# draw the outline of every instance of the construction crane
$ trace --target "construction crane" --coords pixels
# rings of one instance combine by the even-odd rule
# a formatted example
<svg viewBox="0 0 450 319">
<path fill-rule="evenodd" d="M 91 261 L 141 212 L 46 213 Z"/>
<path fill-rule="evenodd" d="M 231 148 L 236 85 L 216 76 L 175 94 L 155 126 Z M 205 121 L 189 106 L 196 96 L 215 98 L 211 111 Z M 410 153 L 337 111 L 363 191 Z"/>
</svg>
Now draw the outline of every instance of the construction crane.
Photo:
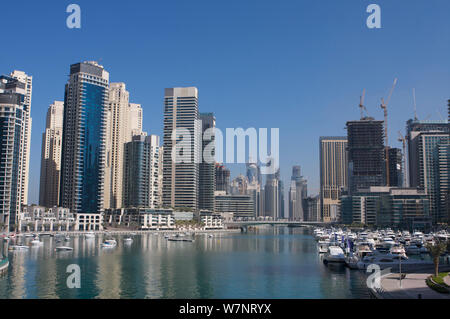
<svg viewBox="0 0 450 319">
<path fill-rule="evenodd" d="M 387 186 L 390 186 L 389 161 L 389 156 L 388 152 L 389 148 L 388 139 L 388 114 L 387 107 L 388 105 L 396 85 L 398 80 L 399 79 L 395 78 L 392 86 L 386 101 L 382 97 L 381 102 L 382 102 L 380 106 L 383 109 L 384 113 L 384 118 L 385 140 L 385 146 L 386 168 L 386 181 Z"/>
<path fill-rule="evenodd" d="M 403 150 L 403 159 L 402 157 L 403 163 L 403 187 L 407 187 L 407 183 L 406 166 L 406 138 L 402 135 L 400 131 L 398 133 L 399 137 L 397 141 L 402 142 Z"/>
<path fill-rule="evenodd" d="M 367 115 L 367 110 L 365 106 L 364 105 L 365 93 L 365 89 L 364 88 L 361 96 L 360 95 L 360 100 L 359 109 L 360 107 L 361 121 L 364 117 L 363 111 L 365 110 Z"/>
<path fill-rule="evenodd" d="M 418 120 L 417 115 L 417 110 L 416 99 L 415 88 L 413 88 L 413 93 L 414 109 L 414 120 L 416 121 Z"/>
</svg>

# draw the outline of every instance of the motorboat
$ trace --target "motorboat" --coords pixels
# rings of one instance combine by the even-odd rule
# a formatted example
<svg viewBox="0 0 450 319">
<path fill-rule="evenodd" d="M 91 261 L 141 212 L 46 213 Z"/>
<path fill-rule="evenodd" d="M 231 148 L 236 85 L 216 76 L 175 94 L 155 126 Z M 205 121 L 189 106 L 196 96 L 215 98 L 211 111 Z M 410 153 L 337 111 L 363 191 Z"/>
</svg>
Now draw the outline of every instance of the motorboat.
<svg viewBox="0 0 450 319">
<path fill-rule="evenodd" d="M 125 239 L 124 237 L 124 243 L 131 244 L 133 241 L 134 240 L 130 237 L 126 237 Z"/>
<path fill-rule="evenodd" d="M 406 252 L 403 246 L 399 245 L 395 245 L 391 247 L 389 252 L 390 252 L 391 255 L 398 256 L 402 256 L 406 257 Z"/>
<path fill-rule="evenodd" d="M 328 248 L 330 245 L 330 243 L 326 241 L 323 241 L 318 243 L 318 249 L 319 253 L 324 254 L 322 253 L 327 253 L 328 249 Z"/>
<path fill-rule="evenodd" d="M 95 234 L 91 232 L 89 232 L 85 234 L 85 239 L 91 239 L 95 238 Z"/>
<path fill-rule="evenodd" d="M 419 247 L 418 246 L 414 244 L 410 244 L 409 246 L 406 246 L 406 253 L 409 255 L 419 255 L 421 252 Z"/>
<path fill-rule="evenodd" d="M 112 248 L 116 246 L 117 244 L 117 243 L 115 239 L 109 239 L 105 240 L 102 244 L 102 247 L 105 248 Z"/>
<path fill-rule="evenodd" d="M 12 245 L 14 246 L 9 246 L 9 250 L 12 251 L 19 251 L 28 250 L 29 248 L 29 246 L 21 245 Z"/>
<path fill-rule="evenodd" d="M 73 251 L 73 248 L 68 246 L 58 246 L 60 247 L 56 247 L 55 250 L 56 251 Z"/>
<path fill-rule="evenodd" d="M 65 239 L 65 241 L 70 241 L 70 236 L 66 236 Z"/>
<path fill-rule="evenodd" d="M 337 246 L 329 246 L 325 255 L 323 261 L 325 264 L 332 263 L 345 263 L 345 256 L 344 252 L 341 247 Z"/>
<path fill-rule="evenodd" d="M 43 245 L 43 242 L 42 242 L 37 238 L 31 241 L 32 248 L 33 247 L 38 247 Z"/>
<path fill-rule="evenodd" d="M 190 238 L 180 238 L 174 237 L 176 238 L 169 238 L 166 240 L 171 241 L 184 241 L 192 243 L 194 240 Z"/>
<path fill-rule="evenodd" d="M 356 252 L 356 256 L 360 258 L 362 258 L 371 253 L 372 253 L 372 249 L 371 249 L 369 244 L 367 243 L 361 243 L 357 245 Z"/>
</svg>

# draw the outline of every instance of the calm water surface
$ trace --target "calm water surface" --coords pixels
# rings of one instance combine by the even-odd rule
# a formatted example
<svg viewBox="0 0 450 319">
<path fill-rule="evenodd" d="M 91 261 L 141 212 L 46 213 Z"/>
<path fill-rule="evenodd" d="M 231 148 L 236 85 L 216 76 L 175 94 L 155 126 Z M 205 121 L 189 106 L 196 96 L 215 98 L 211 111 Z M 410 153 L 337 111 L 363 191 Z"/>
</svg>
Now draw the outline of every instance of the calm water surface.
<svg viewBox="0 0 450 319">
<path fill-rule="evenodd" d="M 115 236 L 118 242 L 117 247 L 110 249 L 101 248 L 103 236 L 88 240 L 82 236 L 72 237 L 70 242 L 62 244 L 74 247 L 73 252 L 55 252 L 54 248 L 62 243 L 56 244 L 54 238 L 42 237 L 45 246 L 24 251 L 9 252 L 10 265 L 8 273 L 0 277 L 0 298 L 364 298 L 368 297 L 364 273 L 342 267 L 328 267 L 323 264 L 317 252 L 317 245 L 309 228 L 267 227 L 244 233 L 215 234 L 212 239 L 204 235 L 197 235 L 194 242 L 169 242 L 161 235 L 148 234 L 135 236 L 132 245 L 123 244 L 123 236 Z M 68 289 L 66 282 L 67 278 L 66 267 L 71 264 L 79 264 L 81 271 L 81 289 Z"/>
</svg>

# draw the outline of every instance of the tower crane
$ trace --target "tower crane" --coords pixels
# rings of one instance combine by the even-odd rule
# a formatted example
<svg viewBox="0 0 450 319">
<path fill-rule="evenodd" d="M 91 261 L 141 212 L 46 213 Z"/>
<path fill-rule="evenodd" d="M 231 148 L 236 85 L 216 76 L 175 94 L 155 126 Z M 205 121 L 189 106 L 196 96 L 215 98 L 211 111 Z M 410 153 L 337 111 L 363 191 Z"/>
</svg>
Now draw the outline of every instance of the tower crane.
<svg viewBox="0 0 450 319">
<path fill-rule="evenodd" d="M 360 97 L 360 101 L 359 105 L 361 117 L 361 121 L 364 117 L 363 111 L 365 110 L 367 115 L 367 110 L 365 106 L 364 105 L 365 93 L 365 89 L 363 89 L 362 95 Z"/>
<path fill-rule="evenodd" d="M 387 186 L 390 186 L 389 161 L 389 156 L 388 152 L 389 148 L 388 139 L 388 114 L 387 107 L 388 105 L 396 85 L 398 80 L 399 79 L 395 78 L 386 101 L 382 97 L 380 107 L 383 109 L 384 113 L 384 118 L 385 140 L 385 146 L 386 168 L 386 181 Z"/>
<path fill-rule="evenodd" d="M 415 88 L 413 88 L 413 93 L 414 109 L 414 120 L 416 121 L 418 120 L 417 115 L 417 110 L 416 99 Z"/>
</svg>

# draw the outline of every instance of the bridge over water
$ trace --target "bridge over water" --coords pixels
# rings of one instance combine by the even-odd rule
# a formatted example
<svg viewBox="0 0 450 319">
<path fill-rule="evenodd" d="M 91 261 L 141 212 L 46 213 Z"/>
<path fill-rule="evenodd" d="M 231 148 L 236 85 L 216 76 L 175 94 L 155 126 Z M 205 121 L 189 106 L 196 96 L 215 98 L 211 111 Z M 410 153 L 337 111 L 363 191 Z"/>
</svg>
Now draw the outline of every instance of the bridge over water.
<svg viewBox="0 0 450 319">
<path fill-rule="evenodd" d="M 242 228 L 240 229 L 246 230 L 248 226 L 270 225 L 274 226 L 277 225 L 296 227 L 307 226 L 321 226 L 332 225 L 329 223 L 319 222 L 297 221 L 254 221 L 249 220 L 251 221 L 238 221 L 224 222 L 225 227 L 230 228 Z"/>
</svg>

